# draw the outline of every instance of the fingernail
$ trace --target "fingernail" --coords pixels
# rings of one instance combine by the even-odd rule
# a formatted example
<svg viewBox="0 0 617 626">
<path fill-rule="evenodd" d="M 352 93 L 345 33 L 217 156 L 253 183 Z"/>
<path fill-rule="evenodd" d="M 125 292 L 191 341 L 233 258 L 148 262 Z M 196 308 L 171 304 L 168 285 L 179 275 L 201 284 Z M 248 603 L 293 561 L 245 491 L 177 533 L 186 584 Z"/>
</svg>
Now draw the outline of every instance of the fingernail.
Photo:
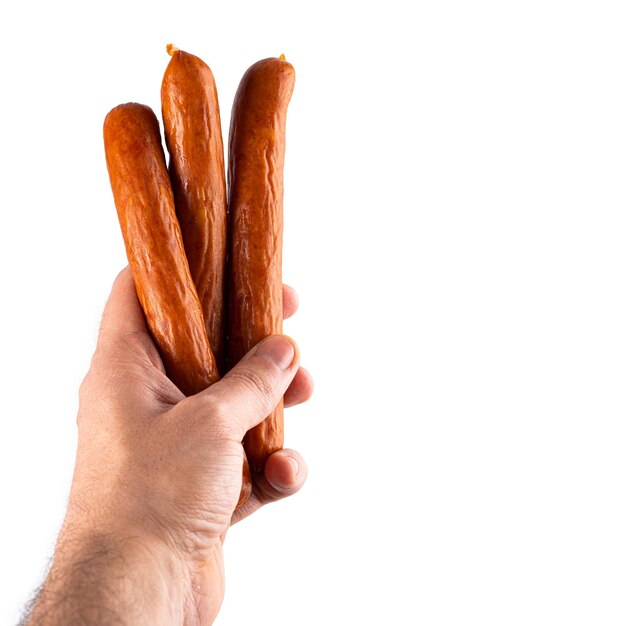
<svg viewBox="0 0 617 626">
<path fill-rule="evenodd" d="M 290 456 L 286 457 L 290 460 L 294 468 L 295 473 L 296 477 L 299 471 L 299 465 L 296 459 Z"/>
<path fill-rule="evenodd" d="M 295 355 L 295 346 L 285 337 L 277 335 L 268 338 L 263 341 L 256 350 L 255 355 L 270 358 L 281 370 L 285 370 L 290 366 L 294 359 Z"/>
</svg>

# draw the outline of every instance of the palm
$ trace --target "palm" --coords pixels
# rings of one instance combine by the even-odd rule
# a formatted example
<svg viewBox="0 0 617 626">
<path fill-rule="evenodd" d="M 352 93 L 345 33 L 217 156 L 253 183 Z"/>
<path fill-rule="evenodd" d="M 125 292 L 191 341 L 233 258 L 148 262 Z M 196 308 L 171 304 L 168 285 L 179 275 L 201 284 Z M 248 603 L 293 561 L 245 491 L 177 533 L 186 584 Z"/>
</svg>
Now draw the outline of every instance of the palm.
<svg viewBox="0 0 617 626">
<path fill-rule="evenodd" d="M 148 420 L 165 413 L 172 414 L 179 409 L 185 396 L 166 376 L 162 361 L 149 333 L 131 280 L 127 287 L 121 314 L 123 318 L 123 328 L 107 328 L 124 339 L 124 343 L 131 343 L 132 350 L 122 349 L 117 356 L 117 379 L 110 381 L 112 389 L 121 384 L 124 388 L 123 398 L 125 414 L 139 415 Z M 234 511 L 237 499 L 232 502 L 229 510 L 233 512 L 231 524 L 242 520 L 265 504 L 278 500 L 294 492 L 292 485 L 295 481 L 286 458 L 276 453 L 267 461 L 266 476 L 255 477 L 252 493 L 243 506 Z M 217 477 L 217 485 L 204 484 L 198 493 L 212 493 L 211 489 L 222 492 L 220 477 L 227 476 L 224 490 L 228 500 L 236 496 L 229 495 L 239 493 L 242 462 L 242 451 L 239 445 L 232 452 L 218 455 L 219 464 L 224 458 L 225 467 L 218 468 L 219 473 L 211 473 Z M 312 381 L 307 371 L 301 368 L 285 394 L 285 406 L 292 406 L 308 399 L 312 391 Z M 298 302 L 294 290 L 284 284 L 283 291 L 284 319 L 289 318 L 297 311 Z M 281 489 L 273 486 L 268 479 L 272 476 Z M 217 534 L 224 536 L 226 526 Z M 234 465 L 230 465 L 229 458 L 235 458 Z M 109 354 L 102 354 L 101 358 L 109 358 Z M 203 511 L 204 516 L 210 516 L 209 511 Z"/>
</svg>

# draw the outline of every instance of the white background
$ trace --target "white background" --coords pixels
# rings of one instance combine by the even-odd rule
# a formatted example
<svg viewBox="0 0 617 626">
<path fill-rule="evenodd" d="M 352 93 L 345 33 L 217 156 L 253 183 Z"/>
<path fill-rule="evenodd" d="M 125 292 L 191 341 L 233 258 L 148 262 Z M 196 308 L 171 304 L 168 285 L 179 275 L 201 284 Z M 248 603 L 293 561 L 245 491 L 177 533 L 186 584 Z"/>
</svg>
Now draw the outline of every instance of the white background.
<svg viewBox="0 0 617 626">
<path fill-rule="evenodd" d="M 563 0 L 378 2 L 263 0 L 259 2 L 56 2 L 4 3 L 1 13 L 0 175 L 2 230 L 0 485 L 0 623 L 11 625 L 43 576 L 64 511 L 76 443 L 77 388 L 88 367 L 104 302 L 125 256 L 105 168 L 101 124 L 108 109 L 131 99 L 160 110 L 159 91 L 169 41 L 205 59 L 217 78 L 225 136 L 232 99 L 241 74 L 253 61 L 284 52 L 297 70 L 297 83 L 288 118 L 284 279 L 301 293 L 301 309 L 285 330 L 297 339 L 317 385 L 313 401 L 287 412 L 287 443 L 305 455 L 311 474 L 301 494 L 261 512 L 230 531 L 226 542 L 227 594 L 217 625 L 403 624 L 416 626 L 487 625 L 614 625 L 617 620 L 617 292 L 617 22 L 613 2 Z"/>
</svg>

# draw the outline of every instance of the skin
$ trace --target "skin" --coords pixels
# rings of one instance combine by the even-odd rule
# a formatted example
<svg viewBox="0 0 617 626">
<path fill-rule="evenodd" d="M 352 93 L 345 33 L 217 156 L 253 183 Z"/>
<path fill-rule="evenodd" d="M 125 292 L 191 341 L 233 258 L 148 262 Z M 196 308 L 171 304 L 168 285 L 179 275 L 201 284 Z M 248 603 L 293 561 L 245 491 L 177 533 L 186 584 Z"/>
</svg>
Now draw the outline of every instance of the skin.
<svg viewBox="0 0 617 626">
<path fill-rule="evenodd" d="M 116 279 L 105 310 L 92 363 L 80 389 L 80 404 L 77 421 L 79 434 L 76 462 L 67 512 L 48 577 L 33 604 L 26 626 L 119 625 L 211 625 L 220 607 L 224 595 L 223 543 L 229 527 L 268 503 L 296 493 L 305 481 L 307 469 L 301 455 L 287 448 L 272 454 L 246 505 L 234 511 L 240 489 L 244 434 L 267 416 L 283 396 L 286 407 L 306 401 L 312 393 L 312 378 L 299 364 L 299 352 L 294 342 L 285 336 L 270 336 L 261 342 L 221 380 L 199 394 L 186 398 L 164 374 L 163 364 L 147 329 L 128 267 Z M 294 313 L 298 303 L 294 290 L 283 287 L 285 317 Z"/>
</svg>

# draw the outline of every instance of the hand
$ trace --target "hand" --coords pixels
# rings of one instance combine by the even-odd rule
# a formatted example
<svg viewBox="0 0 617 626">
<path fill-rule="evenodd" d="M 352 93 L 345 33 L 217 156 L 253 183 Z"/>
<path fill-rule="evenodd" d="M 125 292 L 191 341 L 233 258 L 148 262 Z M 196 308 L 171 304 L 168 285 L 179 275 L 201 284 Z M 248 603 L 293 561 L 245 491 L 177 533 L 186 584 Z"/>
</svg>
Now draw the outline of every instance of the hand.
<svg viewBox="0 0 617 626">
<path fill-rule="evenodd" d="M 243 456 L 242 439 L 247 430 L 266 418 L 283 395 L 286 407 L 306 401 L 313 391 L 310 375 L 298 365 L 299 353 L 294 343 L 281 335 L 267 338 L 250 351 L 242 361 L 215 385 L 193 397 L 185 397 L 165 375 L 162 362 L 148 332 L 128 267 L 117 277 L 102 320 L 97 346 L 90 369 L 81 386 L 78 420 L 79 437 L 76 464 L 67 514 L 59 542 L 63 562 L 71 562 L 71 549 L 62 546 L 78 545 L 83 538 L 101 537 L 115 545 L 130 545 L 137 561 L 147 561 L 150 574 L 154 563 L 156 574 L 168 584 L 179 604 L 177 623 L 211 624 L 219 609 L 224 591 L 222 544 L 229 525 L 249 515 L 264 504 L 295 493 L 305 481 L 307 470 L 302 457 L 289 448 L 275 453 L 267 460 L 264 475 L 254 480 L 253 493 L 240 510 L 233 512 L 240 493 Z M 284 288 L 285 316 L 292 315 L 298 305 L 294 290 Z"/>
</svg>

